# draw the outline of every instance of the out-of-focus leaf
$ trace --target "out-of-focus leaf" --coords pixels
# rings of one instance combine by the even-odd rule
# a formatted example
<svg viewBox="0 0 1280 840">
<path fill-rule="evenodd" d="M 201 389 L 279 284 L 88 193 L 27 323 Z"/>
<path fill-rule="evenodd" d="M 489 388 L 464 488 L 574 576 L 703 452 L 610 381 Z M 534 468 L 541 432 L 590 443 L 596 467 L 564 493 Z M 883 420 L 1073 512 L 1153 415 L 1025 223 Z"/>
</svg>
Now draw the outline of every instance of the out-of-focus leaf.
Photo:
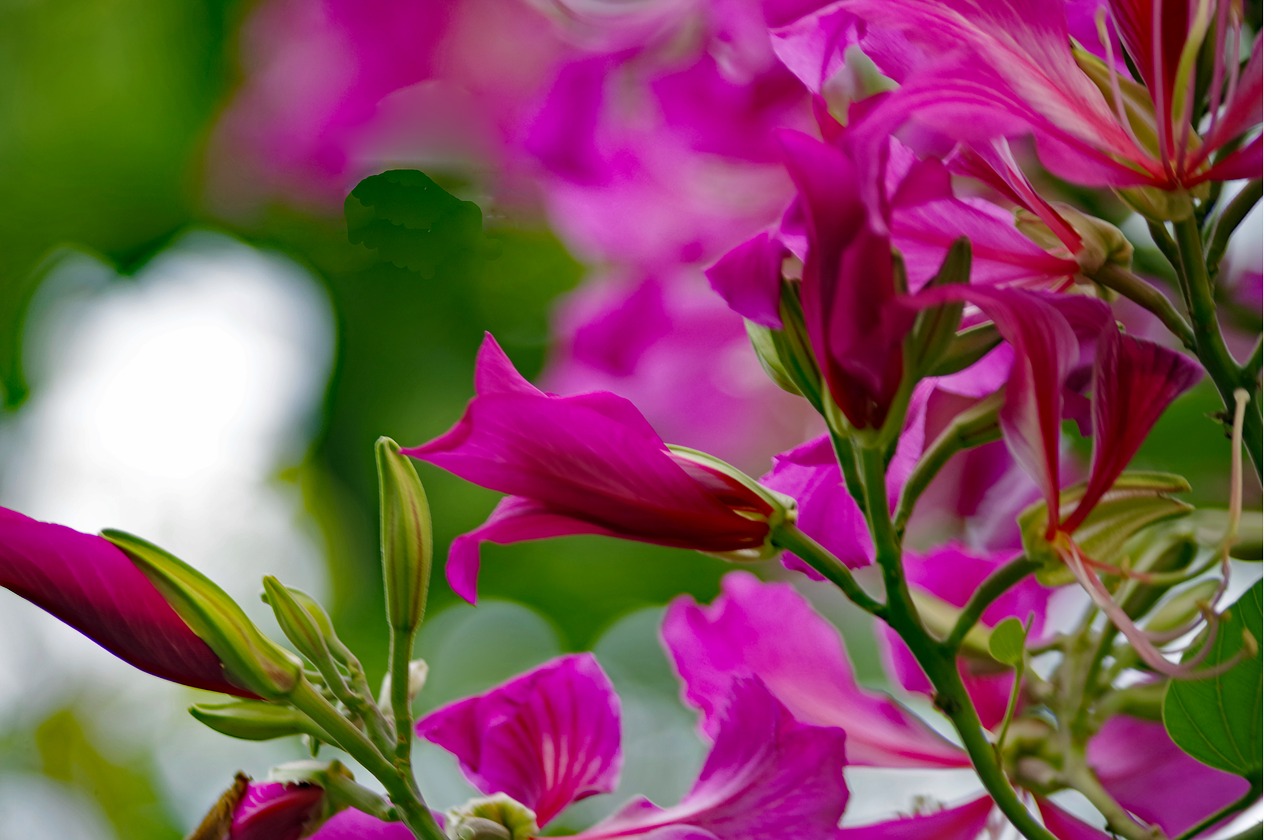
<svg viewBox="0 0 1280 840">
<path fill-rule="evenodd" d="M 452 271 L 467 270 L 485 249 L 482 213 L 476 204 L 456 198 L 425 174 L 416 170 L 391 170 L 362 180 L 347 198 L 344 207 L 350 241 L 376 251 L 382 259 L 431 279 L 442 266 Z"/>
<path fill-rule="evenodd" d="M 1166 694 L 1164 708 L 1164 723 L 1171 737 L 1187 754 L 1208 765 L 1241 776 L 1256 784 L 1261 782 L 1263 761 L 1262 724 L 1262 583 L 1260 579 L 1231 608 L 1205 662 L 1205 667 L 1212 667 L 1228 661 L 1239 654 L 1246 644 L 1245 633 L 1250 635 L 1256 650 L 1225 672 L 1205 679 L 1172 681 Z"/>
</svg>

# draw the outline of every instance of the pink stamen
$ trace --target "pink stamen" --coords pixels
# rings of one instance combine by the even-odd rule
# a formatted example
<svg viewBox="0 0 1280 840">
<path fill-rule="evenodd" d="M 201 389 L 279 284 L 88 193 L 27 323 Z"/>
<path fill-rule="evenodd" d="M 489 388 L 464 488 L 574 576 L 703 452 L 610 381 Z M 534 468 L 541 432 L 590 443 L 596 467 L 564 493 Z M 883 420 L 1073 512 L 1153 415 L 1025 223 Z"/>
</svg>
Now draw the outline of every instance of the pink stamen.
<svg viewBox="0 0 1280 840">
<path fill-rule="evenodd" d="M 1227 33 L 1227 16 L 1230 0 L 1224 3 L 1220 0 L 1217 8 L 1216 21 L 1215 59 L 1213 65 L 1213 75 L 1210 87 L 1210 122 L 1207 133 L 1211 133 L 1218 120 L 1218 112 L 1224 101 L 1222 94 L 1223 74 L 1225 63 L 1224 51 L 1226 47 Z"/>
<path fill-rule="evenodd" d="M 1130 122 L 1116 67 L 1116 57 L 1107 24 L 1107 7 L 1099 6 L 1095 15 L 1097 31 L 1104 50 L 1108 71 L 1108 81 L 1112 97 L 1114 110 L 1119 121 L 1137 149 L 1141 150 L 1142 146 Z"/>
<path fill-rule="evenodd" d="M 1163 0 L 1154 0 L 1151 36 L 1151 47 L 1154 66 L 1151 80 L 1147 80 L 1149 86 L 1153 84 L 1155 88 L 1151 88 L 1156 120 L 1156 131 L 1159 155 L 1163 163 L 1166 177 L 1173 180 L 1172 160 L 1167 150 L 1171 140 L 1171 125 L 1165 101 L 1164 56 L 1161 41 L 1161 34 L 1163 30 Z"/>
</svg>

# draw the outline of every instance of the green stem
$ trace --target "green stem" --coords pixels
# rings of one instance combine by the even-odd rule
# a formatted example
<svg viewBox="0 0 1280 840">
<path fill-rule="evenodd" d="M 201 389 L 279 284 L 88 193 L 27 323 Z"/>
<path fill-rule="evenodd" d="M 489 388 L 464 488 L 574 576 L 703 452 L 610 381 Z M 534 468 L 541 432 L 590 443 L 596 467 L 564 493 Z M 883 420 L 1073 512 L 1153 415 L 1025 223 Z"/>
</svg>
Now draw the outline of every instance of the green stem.
<svg viewBox="0 0 1280 840">
<path fill-rule="evenodd" d="M 1131 840 L 1157 840 L 1166 836 L 1157 828 L 1147 828 L 1137 823 L 1129 814 L 1104 788 L 1087 764 L 1082 749 L 1073 749 L 1064 757 L 1063 780 L 1083 795 L 1107 819 L 1107 829 L 1112 833 Z"/>
<path fill-rule="evenodd" d="M 1262 840 L 1263 836 L 1263 823 L 1260 822 L 1229 838 L 1225 838 L 1225 840 Z"/>
<path fill-rule="evenodd" d="M 329 703 L 307 681 L 301 681 L 288 698 L 294 706 L 309 717 L 327 733 L 333 744 L 346 751 L 353 759 L 371 772 L 383 785 L 400 818 L 418 840 L 447 840 L 426 806 L 412 778 L 404 776 L 367 737 Z"/>
<path fill-rule="evenodd" d="M 1209 274 L 1206 266 L 1200 232 L 1193 218 L 1175 222 L 1175 230 L 1188 297 L 1187 304 L 1195 334 L 1197 355 L 1217 388 L 1228 410 L 1235 407 L 1234 390 L 1242 387 L 1251 397 L 1245 409 L 1243 437 L 1258 476 L 1262 478 L 1263 435 L 1261 411 L 1257 399 L 1257 382 L 1244 382 L 1240 369 L 1226 347 L 1218 321 Z"/>
<path fill-rule="evenodd" d="M 1164 294 L 1125 268 L 1108 263 L 1092 275 L 1091 279 L 1103 286 L 1117 292 L 1157 317 L 1186 348 L 1195 350 L 1195 336 L 1192 328 Z"/>
<path fill-rule="evenodd" d="M 883 606 L 863 590 L 843 563 L 793 525 L 787 524 L 775 529 L 770 539 L 778 546 L 791 552 L 811 566 L 826 578 L 837 585 L 850 601 L 865 611 L 878 616 L 883 612 Z"/>
<path fill-rule="evenodd" d="M 1233 233 L 1254 208 L 1263 195 L 1263 183 L 1260 178 L 1248 182 L 1222 211 L 1213 227 L 1213 234 L 1208 247 L 1206 258 L 1206 266 L 1211 277 L 1216 276 L 1222 258 L 1226 251 Z"/>
<path fill-rule="evenodd" d="M 394 754 L 396 766 L 412 778 L 411 754 L 413 733 L 413 722 L 409 684 L 410 661 L 413 653 L 414 631 L 393 628 L 391 635 L 390 662 L 390 698 L 395 730 L 395 747 Z"/>
<path fill-rule="evenodd" d="M 1263 791 L 1261 783 L 1251 783 L 1249 790 L 1238 800 L 1217 811 L 1178 836 L 1174 840 L 1189 840 L 1206 831 L 1221 822 L 1233 816 L 1246 810 L 1260 800 Z M 1261 837 L 1261 823 L 1256 828 Z M 1243 834 L 1239 835 L 1240 839 L 1248 835 L 1248 830 Z"/>
<path fill-rule="evenodd" d="M 847 491 L 860 509 L 865 507 L 865 492 L 863 488 L 863 481 L 857 463 L 857 455 L 850 440 L 838 434 L 832 429 L 830 436 L 832 443 Z"/>
<path fill-rule="evenodd" d="M 1242 369 L 1241 374 L 1243 381 L 1250 383 L 1257 383 L 1261 374 L 1263 366 L 1263 339 L 1260 335 L 1251 354 Z"/>
<path fill-rule="evenodd" d="M 946 429 L 924 452 L 905 483 L 899 497 L 893 524 L 899 534 L 903 533 L 920 497 L 950 459 L 963 450 L 975 447 L 1000 438 L 1000 432 L 996 414 L 999 405 L 1003 400 L 1003 395 L 994 395 L 972 407 L 956 418 Z"/>
<path fill-rule="evenodd" d="M 942 645 L 944 650 L 953 653 L 958 650 L 965 637 L 980 620 L 982 614 L 997 598 L 1017 583 L 1036 571 L 1040 564 L 1028 559 L 1024 554 L 1019 556 L 998 569 L 986 578 L 974 591 Z"/>
<path fill-rule="evenodd" d="M 999 757 L 988 738 L 957 669 L 954 653 L 946 650 L 925 629 L 912 598 L 903 569 L 897 531 L 894 527 L 888 510 L 883 453 L 872 448 L 859 451 L 867 503 L 865 512 L 877 551 L 877 561 L 884 575 L 886 591 L 885 620 L 897 632 L 931 681 L 935 691 L 935 704 L 951 721 L 968 753 L 974 769 L 992 798 L 1014 827 L 1030 840 L 1053 840 L 1053 835 L 1033 817 L 1003 771 Z"/>
</svg>

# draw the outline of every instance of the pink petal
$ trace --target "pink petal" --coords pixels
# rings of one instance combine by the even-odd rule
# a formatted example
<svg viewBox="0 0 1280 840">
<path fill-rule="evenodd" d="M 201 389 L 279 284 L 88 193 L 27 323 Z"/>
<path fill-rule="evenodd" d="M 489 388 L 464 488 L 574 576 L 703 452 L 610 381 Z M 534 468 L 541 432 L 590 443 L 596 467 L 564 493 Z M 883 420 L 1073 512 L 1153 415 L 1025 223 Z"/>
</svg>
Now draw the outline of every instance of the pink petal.
<svg viewBox="0 0 1280 840">
<path fill-rule="evenodd" d="M 1057 806 L 1048 799 L 1037 797 L 1037 801 L 1045 827 L 1056 837 L 1062 840 L 1111 840 L 1112 836 L 1084 822 Z"/>
<path fill-rule="evenodd" d="M 834 729 L 800 724 L 765 688 L 759 680 L 748 677 L 727 685 L 727 700 L 708 758 L 688 795 L 672 809 L 666 811 L 640 798 L 578 837 L 591 840 L 626 836 L 656 840 L 817 840 L 832 837 L 849 796 L 842 775 L 843 756 L 841 732 Z"/>
<path fill-rule="evenodd" d="M 1102 783 L 1117 801 L 1143 820 L 1162 827 L 1167 835 L 1176 836 L 1209 815 L 1244 795 L 1249 785 L 1242 778 L 1205 766 L 1187 755 L 1171 741 L 1162 723 L 1118 716 L 1109 719 L 1089 743 L 1087 757 Z"/>
<path fill-rule="evenodd" d="M 298 840 L 318 814 L 325 790 L 316 786 L 273 783 L 251 784 L 235 810 L 228 840 Z"/>
<path fill-rule="evenodd" d="M 983 797 L 970 803 L 921 816 L 910 816 L 870 825 L 843 829 L 837 833 L 837 840 L 936 840 L 976 840 L 984 831 L 993 814 L 994 804 L 990 798 Z"/>
<path fill-rule="evenodd" d="M 1197 382 L 1202 376 L 1202 369 L 1188 357 L 1149 341 L 1129 336 L 1112 326 L 1102 334 L 1095 362 L 1095 392 L 1093 402 L 1093 421 L 1096 435 L 1090 478 L 1084 495 L 1065 523 L 1064 528 L 1071 530 L 1083 521 L 1129 463 L 1162 413 L 1177 396 Z"/>
<path fill-rule="evenodd" d="M 414 840 L 414 835 L 404 824 L 397 822 L 384 822 L 375 817 L 352 808 L 348 808 L 329 818 L 316 833 L 310 836 L 310 840 Z"/>
<path fill-rule="evenodd" d="M 848 764 L 899 767 L 954 767 L 968 764 L 962 752 L 888 698 L 863 691 L 858 686 L 839 634 L 786 584 L 765 584 L 746 572 L 734 572 L 723 578 L 724 594 L 708 607 L 701 607 L 685 596 L 672 603 L 663 625 L 663 639 L 685 684 L 685 699 L 703 714 L 703 730 L 714 736 L 723 719 L 724 702 L 735 679 L 745 675 L 755 675 L 799 721 L 816 725 L 841 727 L 845 733 Z"/>
<path fill-rule="evenodd" d="M 613 790 L 621 768 L 619 702 L 607 677 L 590 653 L 563 657 L 514 678 L 485 694 L 455 702 L 422 718 L 415 727 L 418 734 L 456 755 L 464 774 L 486 794 L 504 792 L 534 810 L 541 827 L 569 804 L 588 796 Z"/>
<path fill-rule="evenodd" d="M 786 251 L 778 241 L 767 233 L 761 233 L 735 248 L 705 271 L 712 287 L 725 301 L 734 312 L 752 321 L 773 329 L 782 329 L 782 322 L 778 311 L 781 288 L 781 264 Z"/>
<path fill-rule="evenodd" d="M 230 682 L 219 660 L 208 645 L 191 630 L 147 578 L 122 551 L 103 538 L 84 534 L 60 525 L 36 521 L 14 511 L 0 508 L 0 587 L 8 588 L 79 631 L 119 658 L 148 673 L 192 687 L 247 697 L 256 696 Z"/>
</svg>

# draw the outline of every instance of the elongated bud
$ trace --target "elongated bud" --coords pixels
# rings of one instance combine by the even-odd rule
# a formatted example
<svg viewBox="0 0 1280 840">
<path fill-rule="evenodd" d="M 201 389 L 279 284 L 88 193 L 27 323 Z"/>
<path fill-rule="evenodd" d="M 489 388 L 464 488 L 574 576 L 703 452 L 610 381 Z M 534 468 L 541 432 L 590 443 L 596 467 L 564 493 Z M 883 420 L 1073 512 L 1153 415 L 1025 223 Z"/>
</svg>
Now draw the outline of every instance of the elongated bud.
<svg viewBox="0 0 1280 840">
<path fill-rule="evenodd" d="M 1200 580 L 1185 590 L 1177 593 L 1153 612 L 1146 624 L 1146 629 L 1153 633 L 1167 633 L 1188 625 L 1211 608 L 1220 585 L 1219 581 L 1214 579 Z"/>
<path fill-rule="evenodd" d="M 294 592 L 272 576 L 266 576 L 263 581 L 264 589 L 264 598 L 275 614 L 278 623 L 286 636 L 307 659 L 313 662 L 321 660 L 332 661 L 330 649 L 322 630 L 311 613 L 296 598 Z"/>
<path fill-rule="evenodd" d="M 326 736 L 311 720 L 291 707 L 256 701 L 239 701 L 225 704 L 201 704 L 190 707 L 189 712 L 194 718 L 215 731 L 232 738 L 255 741 L 262 741 L 298 735 L 308 735 L 323 740 Z"/>
<path fill-rule="evenodd" d="M 140 538 L 121 531 L 106 530 L 101 535 L 122 550 L 157 588 L 187 625 L 212 648 L 234 680 L 260 696 L 269 699 L 283 697 L 295 687 L 301 677 L 302 667 L 298 658 L 266 637 L 227 593 L 199 572 L 167 552 Z"/>
<path fill-rule="evenodd" d="M 427 499 L 419 477 L 410 459 L 400 454 L 400 446 L 388 437 L 381 437 L 376 446 L 380 491 L 382 538 L 381 546 L 388 621 L 393 629 L 409 632 L 416 631 L 422 621 L 426 604 L 432 564 L 431 520 Z"/>
</svg>

